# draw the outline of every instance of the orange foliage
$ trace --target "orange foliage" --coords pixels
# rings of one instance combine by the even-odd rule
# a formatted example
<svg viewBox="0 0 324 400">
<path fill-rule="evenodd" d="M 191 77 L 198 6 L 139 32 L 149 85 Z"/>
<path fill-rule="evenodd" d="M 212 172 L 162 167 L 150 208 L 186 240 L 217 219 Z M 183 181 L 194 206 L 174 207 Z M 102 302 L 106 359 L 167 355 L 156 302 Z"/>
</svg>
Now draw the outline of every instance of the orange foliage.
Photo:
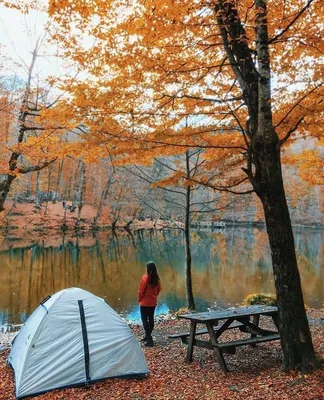
<svg viewBox="0 0 324 400">
<path fill-rule="evenodd" d="M 24 143 L 4 145 L 7 141 L 0 139 L 3 146 L 2 156 L 18 149 L 31 164 L 48 154 L 61 159 L 67 154 L 92 164 L 107 155 L 114 158 L 115 165 L 137 164 L 150 165 L 154 157 L 182 155 L 188 149 L 198 147 L 203 150 L 203 163 L 197 180 L 217 188 L 247 191 L 250 187 L 241 168 L 246 166 L 250 139 L 247 134 L 247 111 L 239 83 L 234 78 L 232 66 L 224 51 L 222 39 L 217 21 L 222 11 L 215 12 L 214 3 L 206 4 L 185 0 L 181 2 L 152 0 L 148 1 L 139 0 L 130 4 L 122 0 L 92 0 L 85 3 L 50 0 L 48 11 L 55 24 L 51 29 L 51 41 L 61 44 L 61 54 L 74 63 L 76 71 L 81 71 L 80 78 L 62 77 L 60 82 L 49 76 L 48 84 L 59 86 L 61 91 L 71 96 L 49 108 L 42 108 L 40 115 L 32 121 L 43 130 L 25 137 Z M 285 162 L 298 165 L 302 177 L 312 184 L 322 184 L 321 131 L 318 127 L 323 114 L 323 26 L 324 4 L 319 0 L 311 0 L 305 9 L 297 0 L 268 0 L 268 19 L 271 65 L 274 79 L 272 93 L 273 124 L 285 147 L 302 138 L 314 137 L 319 148 L 286 157 Z M 255 31 L 257 10 L 246 0 L 226 3 L 238 4 L 238 12 L 245 29 L 239 40 L 247 44 L 255 57 Z M 24 13 L 27 2 L 1 1 L 7 7 L 20 8 Z M 65 133 L 79 124 L 86 126 L 87 132 Z M 180 184 L 184 182 L 179 174 L 172 177 L 169 183 Z M 8 168 L 3 158 L 1 169 L 4 173 Z M 7 123 L 2 116 L 1 127 Z M 41 8 L 36 1 L 33 7 Z M 5 131 L 1 129 L 2 138 Z"/>
<path fill-rule="evenodd" d="M 287 164 L 297 164 L 299 169 L 300 175 L 304 180 L 313 185 L 324 185 L 324 152 L 319 150 L 313 150 L 307 149 L 299 154 L 295 154 L 288 157 L 283 161 Z"/>
<path fill-rule="evenodd" d="M 199 147 L 205 149 L 205 168 L 207 172 L 217 168 L 218 173 L 212 184 L 218 187 L 225 187 L 243 180 L 244 175 L 240 168 L 246 164 L 246 155 L 250 140 L 246 134 L 247 112 L 239 83 L 234 79 L 232 66 L 225 54 L 217 20 L 222 11 L 215 12 L 215 2 L 204 3 L 185 0 L 180 2 L 155 0 L 145 1 L 139 0 L 130 4 L 120 0 L 93 0 L 85 3 L 50 0 L 49 13 L 61 28 L 53 33 L 53 39 L 62 43 L 62 51 L 88 73 L 88 79 L 67 85 L 74 98 L 72 106 L 77 112 L 79 119 L 89 127 L 92 150 L 96 147 L 109 149 L 112 154 L 120 158 L 119 163 L 142 163 L 147 165 L 153 157 L 184 153 L 189 148 Z M 268 0 L 268 26 L 270 38 L 270 56 L 274 79 L 272 94 L 273 124 L 280 139 L 288 145 L 295 139 L 294 132 L 298 132 L 298 137 L 311 136 L 318 139 L 323 134 L 317 127 L 323 114 L 323 27 L 324 5 L 321 0 L 311 0 L 305 8 L 298 0 Z M 243 0 L 239 2 L 226 2 L 236 5 L 245 30 L 240 40 L 248 45 L 251 52 L 255 52 L 255 33 L 257 10 L 249 1 Z M 303 176 L 314 184 L 321 183 L 321 178 L 309 178 L 315 172 L 305 173 L 308 166 L 318 164 L 316 152 L 306 152 L 301 156 L 299 165 Z"/>
</svg>

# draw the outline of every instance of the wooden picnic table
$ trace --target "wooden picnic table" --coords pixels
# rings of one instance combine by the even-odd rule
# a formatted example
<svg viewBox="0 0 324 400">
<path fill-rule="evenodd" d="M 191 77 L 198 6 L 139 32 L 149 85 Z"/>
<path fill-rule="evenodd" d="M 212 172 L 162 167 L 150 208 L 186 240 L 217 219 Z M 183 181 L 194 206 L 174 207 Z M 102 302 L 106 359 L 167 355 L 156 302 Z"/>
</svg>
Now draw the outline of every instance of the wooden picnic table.
<svg viewBox="0 0 324 400">
<path fill-rule="evenodd" d="M 190 332 L 180 333 L 169 335 L 169 338 L 181 338 L 183 343 L 188 344 L 186 361 L 192 361 L 193 350 L 194 346 L 201 347 L 214 350 L 216 356 L 221 368 L 225 371 L 229 371 L 222 353 L 227 353 L 234 354 L 237 346 L 248 345 L 254 346 L 258 343 L 276 340 L 280 340 L 279 332 L 270 330 L 264 329 L 259 326 L 259 320 L 260 316 L 270 316 L 278 330 L 278 310 L 277 307 L 269 306 L 249 306 L 245 307 L 232 308 L 224 310 L 193 313 L 181 315 L 179 317 L 190 321 Z M 230 329 L 238 329 L 242 332 L 250 334 L 249 338 L 226 342 L 219 342 L 218 339 L 223 333 Z M 195 337 L 206 333 L 209 333 L 209 340 L 204 340 L 198 339 Z M 197 324 L 204 324 L 206 329 L 197 330 Z"/>
</svg>

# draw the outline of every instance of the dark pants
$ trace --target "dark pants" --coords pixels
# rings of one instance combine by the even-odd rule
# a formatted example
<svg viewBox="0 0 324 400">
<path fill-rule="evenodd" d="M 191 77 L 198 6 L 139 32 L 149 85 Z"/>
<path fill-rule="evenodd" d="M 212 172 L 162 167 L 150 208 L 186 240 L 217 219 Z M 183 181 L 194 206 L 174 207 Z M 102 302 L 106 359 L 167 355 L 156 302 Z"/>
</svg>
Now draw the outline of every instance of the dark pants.
<svg viewBox="0 0 324 400">
<path fill-rule="evenodd" d="M 155 306 L 150 307 L 140 306 L 141 319 L 145 333 L 145 338 L 150 339 L 153 337 L 151 336 L 154 326 L 154 316 Z"/>
</svg>

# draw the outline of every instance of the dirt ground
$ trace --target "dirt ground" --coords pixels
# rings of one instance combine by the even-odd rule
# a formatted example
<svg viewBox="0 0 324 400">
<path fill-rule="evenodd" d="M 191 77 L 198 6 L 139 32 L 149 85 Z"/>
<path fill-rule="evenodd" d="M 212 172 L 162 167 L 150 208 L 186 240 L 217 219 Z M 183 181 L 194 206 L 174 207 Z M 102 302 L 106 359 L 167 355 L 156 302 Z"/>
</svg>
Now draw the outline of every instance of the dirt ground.
<svg viewBox="0 0 324 400">
<path fill-rule="evenodd" d="M 247 346 L 239 347 L 235 355 L 225 355 L 230 372 L 226 373 L 221 370 L 212 352 L 204 349 L 195 349 L 193 363 L 185 362 L 186 348 L 179 339 L 173 340 L 168 339 L 168 334 L 178 332 L 188 328 L 187 322 L 179 319 L 168 319 L 157 322 L 154 332 L 155 344 L 153 348 L 143 348 L 144 353 L 150 372 L 146 379 L 137 380 L 110 379 L 103 382 L 85 387 L 60 390 L 46 393 L 36 398 L 40 400 L 109 400 L 233 400 L 284 400 L 288 399 L 301 400 L 324 400 L 324 370 L 318 370 L 308 375 L 297 372 L 284 373 L 281 371 L 282 355 L 280 344 L 275 342 L 261 344 L 254 348 Z M 324 310 L 308 310 L 308 314 L 314 346 L 319 358 L 324 358 Z M 0 400 L 14 400 L 14 380 L 12 371 L 6 364 L 9 348 L 0 352 Z M 143 333 L 141 326 L 135 325 L 130 327 L 139 340 Z M 233 331 L 228 331 L 228 338 L 234 339 L 237 334 Z"/>
</svg>

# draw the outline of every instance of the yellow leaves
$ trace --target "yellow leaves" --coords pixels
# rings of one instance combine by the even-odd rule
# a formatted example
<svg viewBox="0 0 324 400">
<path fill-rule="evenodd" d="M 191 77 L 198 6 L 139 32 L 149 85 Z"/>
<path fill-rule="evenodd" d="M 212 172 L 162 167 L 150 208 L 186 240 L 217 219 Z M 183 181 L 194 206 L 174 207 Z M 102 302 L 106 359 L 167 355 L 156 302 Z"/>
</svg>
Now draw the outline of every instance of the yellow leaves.
<svg viewBox="0 0 324 400">
<path fill-rule="evenodd" d="M 241 88 L 233 78 L 233 69 L 225 52 L 216 22 L 221 13 L 215 14 L 215 4 L 190 1 L 154 0 L 137 2 L 92 0 L 85 2 L 50 0 L 49 12 L 60 25 L 55 37 L 62 41 L 63 52 L 77 64 L 82 76 L 79 80 L 63 81 L 61 87 L 71 95 L 71 104 L 59 105 L 55 110 L 43 112 L 38 122 L 46 127 L 63 125 L 69 128 L 82 123 L 87 126 L 88 132 L 78 137 L 78 141 L 68 145 L 72 155 L 82 154 L 83 159 L 93 163 L 103 154 L 111 154 L 120 166 L 130 162 L 150 166 L 154 157 L 176 155 L 197 147 L 205 149 L 203 156 L 206 179 L 212 169 L 221 178 L 226 172 L 232 181 L 242 174 L 240 169 L 246 160 L 246 143 L 241 131 L 246 127 L 247 115 L 246 103 L 241 99 Z M 271 64 L 273 71 L 273 89 L 271 103 L 273 107 L 273 120 L 280 140 L 296 128 L 295 136 L 321 136 L 319 124 L 323 114 L 323 91 L 319 85 L 323 79 L 322 35 L 323 2 L 315 0 L 311 7 L 294 20 L 303 6 L 296 0 L 268 0 L 268 25 L 271 38 L 279 38 L 271 43 Z M 253 54 L 255 38 L 255 20 L 258 10 L 247 0 L 235 2 L 246 33 L 237 37 L 238 42 L 245 41 Z M 298 160 L 300 171 L 310 181 L 319 183 L 315 169 L 320 172 L 320 166 L 309 153 L 306 158 Z M 180 172 L 159 183 L 165 185 L 183 184 L 183 176 Z M 231 0 L 222 3 L 235 4 Z M 293 20 L 294 24 L 284 31 Z M 87 142 L 79 145 L 79 140 Z"/>
<path fill-rule="evenodd" d="M 164 179 L 159 180 L 155 182 L 150 186 L 155 187 L 160 187 L 179 186 L 185 186 L 187 181 L 186 179 L 186 175 L 181 171 L 176 171 L 166 178 Z"/>
<path fill-rule="evenodd" d="M 39 6 L 39 2 L 37 1 L 31 3 L 30 1 L 26 0 L 0 0 L 0 5 L 2 5 L 7 8 L 14 9 L 26 14 L 28 13 L 30 9 L 37 9 Z"/>
<path fill-rule="evenodd" d="M 291 155 L 283 159 L 284 164 L 297 165 L 298 167 L 301 178 L 307 182 L 312 185 L 324 185 L 324 148 L 319 148 L 319 150 L 305 150 L 298 154 Z"/>
</svg>

